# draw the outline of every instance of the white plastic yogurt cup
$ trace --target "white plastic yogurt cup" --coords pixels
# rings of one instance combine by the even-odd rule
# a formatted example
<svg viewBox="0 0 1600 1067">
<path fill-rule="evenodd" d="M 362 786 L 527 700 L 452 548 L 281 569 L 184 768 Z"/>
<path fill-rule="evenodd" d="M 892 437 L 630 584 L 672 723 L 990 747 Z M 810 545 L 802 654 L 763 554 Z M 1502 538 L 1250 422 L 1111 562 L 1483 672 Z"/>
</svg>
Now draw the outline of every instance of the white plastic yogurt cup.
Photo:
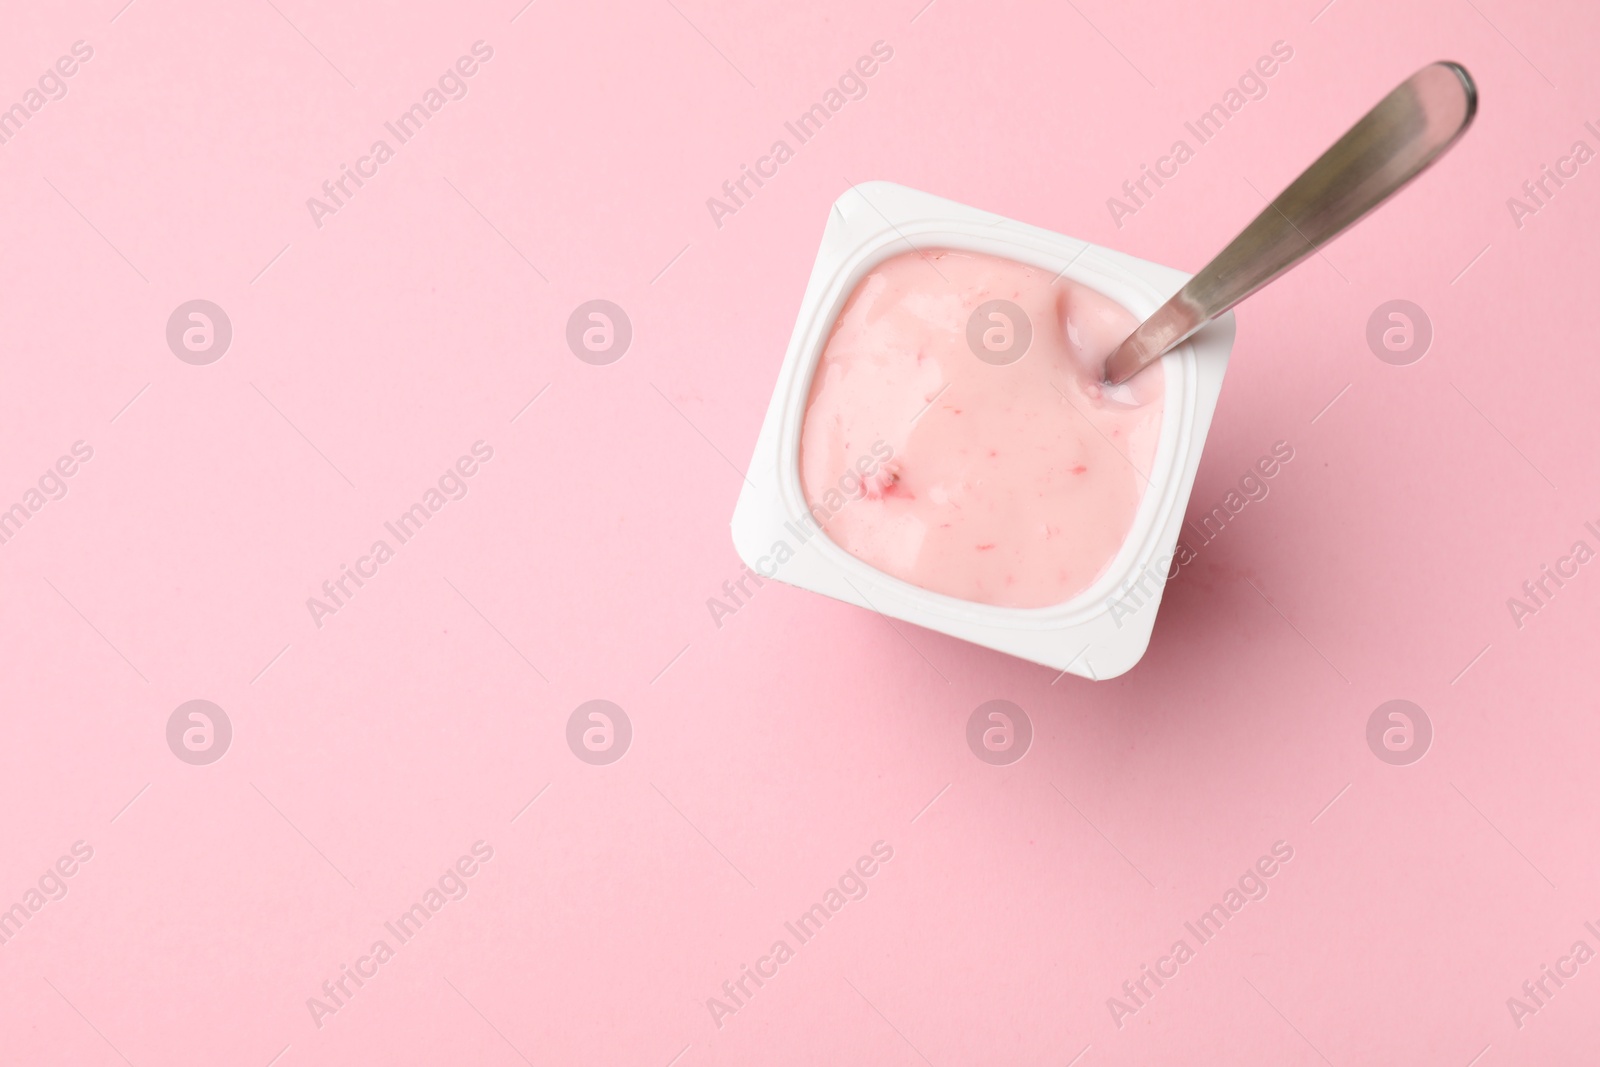
<svg viewBox="0 0 1600 1067">
<path fill-rule="evenodd" d="M 1165 389 L 1162 423 L 1152 468 L 1131 529 L 1110 565 L 1089 587 L 1062 603 L 1040 608 L 1009 608 L 969 601 L 924 589 L 872 567 L 831 541 L 809 512 L 799 476 L 800 441 L 812 377 L 835 320 L 858 283 L 878 263 L 902 252 L 936 248 L 970 251 L 1013 260 L 1064 276 L 1110 297 L 1142 321 L 1190 278 L 1182 272 L 884 181 L 855 186 L 834 203 L 731 525 L 736 550 L 755 573 L 1083 677 L 1105 680 L 1128 671 L 1147 648 L 1167 576 L 1175 572 L 1174 550 L 1233 344 L 1234 316 L 1222 316 L 1163 358 Z"/>
</svg>

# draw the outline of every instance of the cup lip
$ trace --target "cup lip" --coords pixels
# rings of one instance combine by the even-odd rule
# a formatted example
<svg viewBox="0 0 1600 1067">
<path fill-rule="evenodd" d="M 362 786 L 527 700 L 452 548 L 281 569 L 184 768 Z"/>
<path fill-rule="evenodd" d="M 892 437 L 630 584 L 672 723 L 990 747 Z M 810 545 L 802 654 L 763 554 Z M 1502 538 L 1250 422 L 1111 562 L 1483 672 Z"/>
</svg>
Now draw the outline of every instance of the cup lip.
<svg viewBox="0 0 1600 1067">
<path fill-rule="evenodd" d="M 798 358 L 788 367 L 777 433 L 778 499 L 790 522 L 814 523 L 805 504 L 799 469 L 800 439 L 812 381 L 833 324 L 857 284 L 874 266 L 903 251 L 942 248 L 993 255 L 1054 272 L 1106 295 L 1141 320 L 1161 306 L 1167 296 L 1150 272 L 1140 272 L 1138 263 L 1094 244 L 997 219 L 989 222 L 928 211 L 914 219 L 891 222 L 844 249 L 808 315 L 796 331 Z M 1198 402 L 1196 354 L 1187 341 L 1162 359 L 1164 379 L 1163 416 L 1154 460 L 1131 527 L 1118 552 L 1095 580 L 1073 597 L 1049 606 L 1022 608 L 984 604 L 929 590 L 881 571 L 843 549 L 818 527 L 815 549 L 871 604 L 873 592 L 921 613 L 972 624 L 1026 630 L 1052 630 L 1090 623 L 1107 614 L 1132 577 L 1146 573 L 1154 562 L 1174 507 L 1181 506 Z"/>
</svg>

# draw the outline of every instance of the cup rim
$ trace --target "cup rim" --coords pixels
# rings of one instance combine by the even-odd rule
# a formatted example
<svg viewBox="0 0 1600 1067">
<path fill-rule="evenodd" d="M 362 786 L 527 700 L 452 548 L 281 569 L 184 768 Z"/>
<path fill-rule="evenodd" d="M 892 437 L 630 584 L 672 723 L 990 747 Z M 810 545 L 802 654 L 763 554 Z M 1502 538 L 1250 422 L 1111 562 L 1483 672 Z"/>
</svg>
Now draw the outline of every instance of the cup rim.
<svg viewBox="0 0 1600 1067">
<path fill-rule="evenodd" d="M 839 257 L 808 317 L 797 328 L 798 356 L 787 369 L 777 435 L 778 499 L 790 522 L 815 525 L 805 502 L 799 467 L 800 439 L 812 381 L 834 321 L 862 278 L 878 264 L 904 251 L 943 248 L 989 254 L 1054 272 L 1097 291 L 1143 320 L 1167 298 L 1154 277 L 1120 255 L 1090 243 L 997 220 L 987 223 L 951 215 L 931 215 L 894 222 L 858 240 Z M 912 610 L 977 625 L 1044 631 L 1086 624 L 1108 613 L 1117 594 L 1125 591 L 1131 576 L 1145 574 L 1152 567 L 1174 507 L 1180 506 L 1198 399 L 1195 350 L 1187 341 L 1162 359 L 1164 379 L 1163 414 L 1154 460 L 1130 530 L 1112 560 L 1088 586 L 1065 601 L 1040 607 L 1022 608 L 985 604 L 930 590 L 886 573 L 847 552 L 817 526 L 816 551 L 869 601 L 871 592 L 896 600 Z"/>
</svg>

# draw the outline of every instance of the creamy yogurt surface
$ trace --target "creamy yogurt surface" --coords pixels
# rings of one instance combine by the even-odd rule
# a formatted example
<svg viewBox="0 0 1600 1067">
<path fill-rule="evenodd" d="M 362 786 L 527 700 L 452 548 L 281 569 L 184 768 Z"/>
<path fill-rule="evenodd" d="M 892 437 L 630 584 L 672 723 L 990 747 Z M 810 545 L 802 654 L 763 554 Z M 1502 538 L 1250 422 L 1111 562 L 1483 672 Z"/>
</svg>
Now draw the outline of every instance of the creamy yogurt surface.
<svg viewBox="0 0 1600 1067">
<path fill-rule="evenodd" d="M 1097 290 L 1016 261 L 965 251 L 929 250 L 896 255 L 875 266 L 856 286 L 835 323 L 812 380 L 800 441 L 800 476 L 807 503 L 830 539 L 869 565 L 925 589 L 984 604 L 1031 609 L 1062 603 L 1090 586 L 1110 565 L 1131 529 L 1157 449 L 1164 393 L 1163 371 L 1158 363 L 1119 387 L 1101 385 L 1105 357 L 1138 325 L 1136 317 Z"/>
</svg>

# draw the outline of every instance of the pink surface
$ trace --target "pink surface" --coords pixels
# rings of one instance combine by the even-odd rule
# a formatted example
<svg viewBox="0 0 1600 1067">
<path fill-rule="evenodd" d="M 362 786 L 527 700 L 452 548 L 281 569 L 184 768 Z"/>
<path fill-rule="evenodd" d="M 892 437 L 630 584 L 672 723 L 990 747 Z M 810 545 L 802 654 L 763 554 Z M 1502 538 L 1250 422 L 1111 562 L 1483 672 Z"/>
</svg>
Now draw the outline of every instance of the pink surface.
<svg viewBox="0 0 1600 1067">
<path fill-rule="evenodd" d="M 457 3 L 99 1 L 8 7 L 0 43 L 3 100 L 40 105 L 0 146 L 5 388 L 0 394 L 0 501 L 29 515 L 0 548 L 6 742 L 0 749 L 0 900 L 23 909 L 0 949 L 0 1061 L 23 1064 L 1013 1063 L 1578 1064 L 1600 1043 L 1600 962 L 1575 963 L 1575 941 L 1600 950 L 1595 694 L 1600 587 L 1592 310 L 1600 213 L 1600 11 L 1584 3 L 982 4 Z M 1188 513 L 1231 515 L 1169 586 L 1147 658 L 1114 683 L 1083 682 L 769 582 L 715 623 L 707 602 L 742 572 L 726 528 L 830 202 L 851 182 L 885 178 L 1193 270 L 1356 116 L 1425 61 L 1461 60 L 1484 92 L 1478 125 L 1433 174 L 1240 310 L 1238 346 Z M 1204 144 L 1186 130 L 1280 42 L 1293 50 Z M 1294 450 L 1260 494 L 1240 487 L 1280 440 Z M 838 111 L 801 143 L 784 124 L 833 101 Z M 1177 173 L 1113 212 L 1145 164 Z M 182 311 L 194 299 L 225 310 L 232 337 Z M 803 942 L 785 926 L 819 903 L 829 918 Z M 307 1006 L 341 977 L 352 992 L 331 1015 Z M 1216 904 L 1230 916 L 1204 943 L 1187 929 Z M 714 214 L 746 164 L 769 175 Z M 367 175 L 312 217 L 344 166 Z M 403 141 L 387 129 L 416 103 L 429 117 Z"/>
<path fill-rule="evenodd" d="M 930 590 L 979 603 L 1026 608 L 1061 604 L 1088 587 L 1110 564 L 1130 532 L 1146 481 L 1152 479 L 1165 391 L 1160 363 L 1121 386 L 1103 387 L 1105 360 L 1139 321 L 1109 297 L 1050 270 L 988 255 L 934 248 L 892 255 L 856 284 L 833 326 L 812 379 L 800 445 L 800 475 L 810 513 L 838 545 L 883 572 Z"/>
</svg>

